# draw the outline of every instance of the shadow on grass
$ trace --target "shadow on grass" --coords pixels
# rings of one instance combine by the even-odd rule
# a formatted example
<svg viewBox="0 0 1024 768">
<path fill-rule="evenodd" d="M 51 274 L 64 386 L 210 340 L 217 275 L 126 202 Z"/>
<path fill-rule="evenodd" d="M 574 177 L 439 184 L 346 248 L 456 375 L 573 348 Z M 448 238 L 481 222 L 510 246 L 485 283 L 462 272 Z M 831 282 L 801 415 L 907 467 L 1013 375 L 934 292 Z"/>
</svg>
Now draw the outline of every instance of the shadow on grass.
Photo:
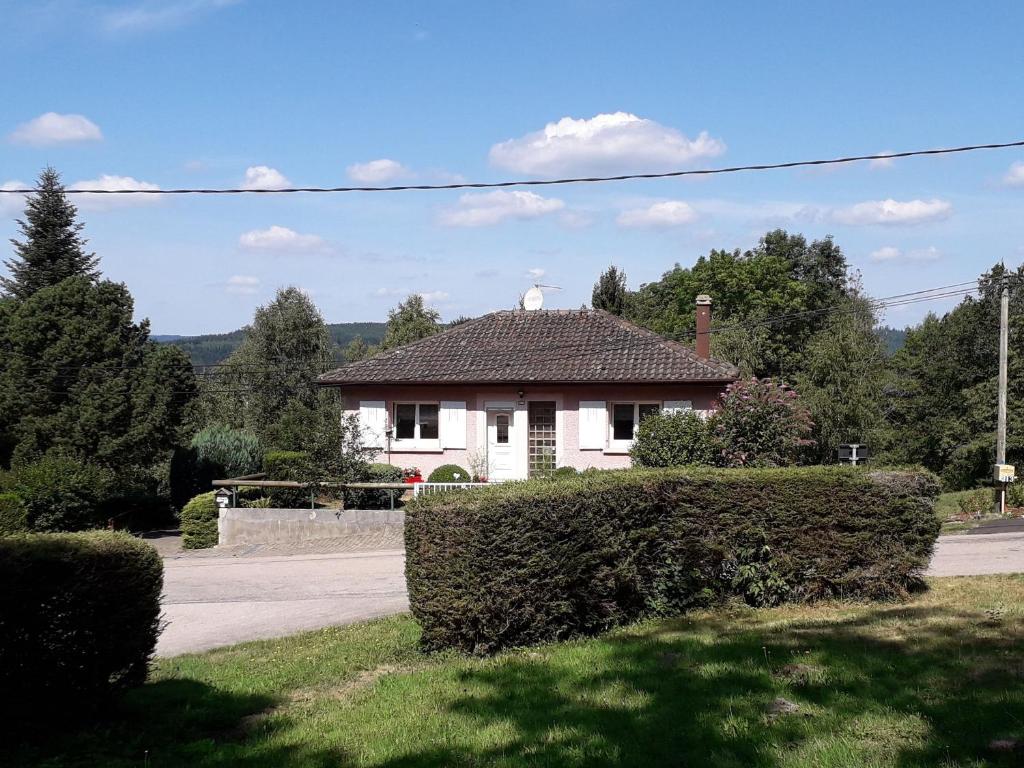
<svg viewBox="0 0 1024 768">
<path fill-rule="evenodd" d="M 1005 626 L 980 614 L 921 607 L 874 608 L 849 620 L 794 622 L 774 631 L 755 611 L 692 622 L 682 619 L 661 624 L 652 632 L 624 632 L 605 637 L 597 653 L 587 652 L 588 645 L 564 648 L 538 660 L 519 655 L 461 675 L 461 695 L 450 707 L 451 716 L 472 722 L 481 731 L 503 722 L 513 738 L 489 749 L 451 747 L 412 753 L 384 764 L 390 767 L 479 765 L 696 766 L 849 766 L 1022 765 L 1024 752 L 1000 753 L 988 747 L 992 738 L 1024 738 L 1024 644 L 1019 623 Z M 795 714 L 771 715 L 767 709 L 779 695 L 801 706 Z"/>
<path fill-rule="evenodd" d="M 287 731 L 291 724 L 287 717 L 272 716 L 274 701 L 266 696 L 229 694 L 192 679 L 174 679 L 155 682 L 129 692 L 104 712 L 90 716 L 87 721 L 72 724 L 58 720 L 50 724 L 47 731 L 23 735 L 18 745 L 9 740 L 0 748 L 0 765 L 96 766 L 160 768 L 164 766 L 187 766 L 198 768 L 209 766 L 238 766 L 242 768 L 335 767 L 343 764 L 344 756 L 336 751 L 322 750 L 317 744 L 281 745 L 274 743 L 273 734 Z"/>
</svg>

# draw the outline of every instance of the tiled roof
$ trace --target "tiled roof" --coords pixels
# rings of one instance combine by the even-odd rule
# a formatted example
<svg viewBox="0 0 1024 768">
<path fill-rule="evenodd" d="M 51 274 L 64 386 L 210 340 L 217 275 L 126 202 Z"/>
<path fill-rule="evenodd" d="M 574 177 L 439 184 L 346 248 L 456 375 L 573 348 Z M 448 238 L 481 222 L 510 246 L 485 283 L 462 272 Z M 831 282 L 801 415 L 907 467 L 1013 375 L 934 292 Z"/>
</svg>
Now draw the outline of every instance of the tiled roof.
<svg viewBox="0 0 1024 768">
<path fill-rule="evenodd" d="M 718 382 L 735 380 L 739 373 L 733 365 L 711 359 L 700 359 L 692 348 L 665 338 L 601 310 L 497 311 L 402 347 L 395 348 L 368 359 L 351 363 L 318 377 L 321 384 L 534 382 L 559 383 L 610 382 Z"/>
</svg>

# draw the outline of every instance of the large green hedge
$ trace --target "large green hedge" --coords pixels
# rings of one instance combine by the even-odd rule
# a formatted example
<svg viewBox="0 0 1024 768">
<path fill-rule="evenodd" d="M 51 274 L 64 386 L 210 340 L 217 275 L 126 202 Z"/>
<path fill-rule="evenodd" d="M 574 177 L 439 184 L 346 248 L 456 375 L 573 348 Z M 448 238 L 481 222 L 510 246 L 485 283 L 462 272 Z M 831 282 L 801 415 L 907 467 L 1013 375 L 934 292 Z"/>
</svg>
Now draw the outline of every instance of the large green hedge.
<svg viewBox="0 0 1024 768">
<path fill-rule="evenodd" d="M 161 559 L 150 545 L 125 533 L 97 532 L 61 534 L 21 534 L 0 538 L 0 690 L 10 713 L 21 719 L 49 722 L 54 729 L 61 730 L 61 713 L 94 713 L 104 697 L 118 689 L 144 682 L 159 632 L 160 601 L 163 579 Z"/>
<path fill-rule="evenodd" d="M 453 647 L 480 653 L 596 632 L 647 615 L 672 614 L 736 594 L 755 604 L 834 597 L 899 598 L 918 582 L 931 554 L 939 527 L 933 509 L 939 481 L 921 470 L 868 471 L 863 469 L 815 467 L 759 470 L 715 469 L 637 470 L 583 473 L 576 479 L 508 484 L 420 498 L 406 510 L 406 571 L 412 611 L 423 628 L 423 644 L 430 649 Z"/>
<path fill-rule="evenodd" d="M 219 537 L 218 530 L 219 508 L 216 502 L 215 491 L 197 495 L 182 508 L 181 518 L 182 546 L 187 549 L 209 548 L 217 545 Z"/>
<path fill-rule="evenodd" d="M 0 536 L 29 531 L 27 508 L 20 497 L 13 493 L 0 492 Z"/>
</svg>

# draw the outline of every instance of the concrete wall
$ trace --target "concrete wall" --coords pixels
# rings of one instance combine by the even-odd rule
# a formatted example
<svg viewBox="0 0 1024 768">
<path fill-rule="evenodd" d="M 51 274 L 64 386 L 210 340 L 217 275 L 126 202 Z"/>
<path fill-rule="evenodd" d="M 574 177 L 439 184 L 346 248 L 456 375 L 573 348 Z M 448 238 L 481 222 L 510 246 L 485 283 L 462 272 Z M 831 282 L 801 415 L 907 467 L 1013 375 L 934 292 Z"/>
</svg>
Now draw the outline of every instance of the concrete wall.
<svg viewBox="0 0 1024 768">
<path fill-rule="evenodd" d="M 400 535 L 404 524 L 404 511 L 397 510 L 276 509 L 270 508 L 229 508 L 220 510 L 218 523 L 219 545 L 282 543 L 294 543 L 329 538 L 339 538 L 349 535 L 392 531 Z"/>
</svg>

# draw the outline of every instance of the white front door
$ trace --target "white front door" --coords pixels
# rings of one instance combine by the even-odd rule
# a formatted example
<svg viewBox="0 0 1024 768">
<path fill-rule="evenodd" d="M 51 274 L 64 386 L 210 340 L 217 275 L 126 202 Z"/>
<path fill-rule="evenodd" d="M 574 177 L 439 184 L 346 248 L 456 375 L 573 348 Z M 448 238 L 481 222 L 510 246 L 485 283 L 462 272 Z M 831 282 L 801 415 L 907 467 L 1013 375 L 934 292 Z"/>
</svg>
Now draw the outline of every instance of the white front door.
<svg viewBox="0 0 1024 768">
<path fill-rule="evenodd" d="M 516 471 L 514 451 L 513 428 L 513 413 L 509 411 L 487 410 L 487 450 L 489 481 L 497 481 L 515 479 Z"/>
</svg>

